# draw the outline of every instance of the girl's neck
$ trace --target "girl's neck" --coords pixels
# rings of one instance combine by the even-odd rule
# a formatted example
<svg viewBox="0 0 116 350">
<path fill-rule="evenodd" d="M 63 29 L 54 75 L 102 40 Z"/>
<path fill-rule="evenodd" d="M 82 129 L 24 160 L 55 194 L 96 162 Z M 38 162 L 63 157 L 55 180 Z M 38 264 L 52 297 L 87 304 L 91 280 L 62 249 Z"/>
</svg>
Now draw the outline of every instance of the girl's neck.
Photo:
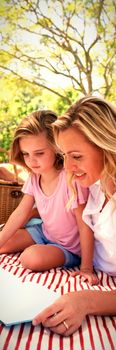
<svg viewBox="0 0 116 350">
<path fill-rule="evenodd" d="M 55 190 L 59 179 L 59 175 L 61 171 L 62 170 L 58 170 L 54 168 L 55 169 L 51 169 L 53 170 L 45 174 L 43 174 L 41 175 L 39 180 L 39 184 L 42 191 L 45 195 L 49 196 L 53 194 Z"/>
</svg>

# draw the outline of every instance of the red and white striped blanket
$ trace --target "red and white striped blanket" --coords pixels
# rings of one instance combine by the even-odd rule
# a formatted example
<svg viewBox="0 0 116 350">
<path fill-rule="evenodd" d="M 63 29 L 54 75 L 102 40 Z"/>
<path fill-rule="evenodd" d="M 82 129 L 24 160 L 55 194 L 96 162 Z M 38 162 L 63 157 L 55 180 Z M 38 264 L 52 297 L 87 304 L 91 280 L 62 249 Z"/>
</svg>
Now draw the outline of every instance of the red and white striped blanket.
<svg viewBox="0 0 116 350">
<path fill-rule="evenodd" d="M 87 316 L 79 330 L 70 337 L 65 337 L 54 334 L 48 330 L 45 329 L 41 326 L 33 327 L 31 323 L 26 323 L 13 326 L 7 327 L 0 323 L 0 350 L 116 350 L 116 317 L 101 317 Z M 48 272 L 40 273 L 33 273 L 32 271 L 22 268 L 19 259 L 19 254 L 14 254 L 6 255 L 4 254 L 0 256 L 0 265 L 11 274 L 17 275 L 23 282 L 28 281 L 31 283 L 37 283 L 53 290 L 58 290 L 62 294 L 66 293 L 66 292 L 84 289 L 109 290 L 116 289 L 116 278 L 107 275 L 101 272 L 97 272 L 100 282 L 99 286 L 90 287 L 88 283 L 80 281 L 79 277 L 71 277 L 70 273 L 73 269 L 52 269 Z"/>
</svg>

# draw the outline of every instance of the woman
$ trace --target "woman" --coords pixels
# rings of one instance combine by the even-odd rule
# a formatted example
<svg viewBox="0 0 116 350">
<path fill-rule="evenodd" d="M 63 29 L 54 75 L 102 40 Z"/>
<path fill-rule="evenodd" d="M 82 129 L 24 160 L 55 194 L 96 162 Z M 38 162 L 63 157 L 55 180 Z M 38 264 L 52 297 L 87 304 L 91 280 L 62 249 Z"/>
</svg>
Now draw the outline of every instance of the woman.
<svg viewBox="0 0 116 350">
<path fill-rule="evenodd" d="M 111 275 L 116 276 L 116 110 L 112 105 L 97 97 L 88 96 L 81 99 L 75 104 L 62 116 L 54 123 L 54 129 L 56 140 L 64 156 L 66 170 L 70 171 L 75 179 L 77 179 L 81 186 L 90 188 L 90 192 L 87 204 L 83 212 L 83 219 L 92 229 L 94 233 L 95 244 L 94 255 L 94 264 L 95 268 L 106 272 Z M 82 291 L 69 293 L 62 296 L 52 305 L 33 319 L 33 324 L 35 325 L 41 322 L 44 326 L 49 327 L 53 331 L 59 334 L 69 335 L 76 331 L 81 324 L 86 315 L 116 315 L 116 290 L 108 292 L 103 291 L 82 290 Z"/>
</svg>

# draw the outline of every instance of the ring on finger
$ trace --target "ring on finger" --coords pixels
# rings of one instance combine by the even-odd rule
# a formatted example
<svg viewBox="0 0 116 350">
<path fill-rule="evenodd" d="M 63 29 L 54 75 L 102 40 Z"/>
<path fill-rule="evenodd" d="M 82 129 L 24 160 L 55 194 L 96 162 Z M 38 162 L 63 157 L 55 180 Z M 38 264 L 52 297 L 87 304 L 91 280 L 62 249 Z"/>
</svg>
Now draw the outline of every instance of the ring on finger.
<svg viewBox="0 0 116 350">
<path fill-rule="evenodd" d="M 63 323 L 67 331 L 69 328 L 69 327 L 66 321 L 63 321 Z"/>
<path fill-rule="evenodd" d="M 64 324 L 66 330 L 70 329 L 69 328 L 69 327 L 66 321 L 61 322 Z M 56 311 L 53 316 L 54 318 L 57 314 L 57 313 Z"/>
</svg>

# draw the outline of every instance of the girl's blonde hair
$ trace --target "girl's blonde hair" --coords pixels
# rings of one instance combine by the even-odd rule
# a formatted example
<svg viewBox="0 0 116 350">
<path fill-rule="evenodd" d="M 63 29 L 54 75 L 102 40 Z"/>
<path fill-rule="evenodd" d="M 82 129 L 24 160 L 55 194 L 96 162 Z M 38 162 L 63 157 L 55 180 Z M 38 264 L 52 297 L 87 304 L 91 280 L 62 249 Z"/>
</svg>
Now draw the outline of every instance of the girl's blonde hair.
<svg viewBox="0 0 116 350">
<path fill-rule="evenodd" d="M 54 132 L 56 140 L 57 139 L 59 132 L 63 131 L 71 127 L 80 130 L 92 144 L 97 146 L 103 151 L 104 157 L 104 167 L 103 171 L 101 175 L 102 186 L 103 190 L 108 197 L 111 197 L 111 193 L 109 193 L 108 185 L 110 178 L 115 186 L 116 184 L 116 108 L 112 104 L 105 101 L 101 98 L 93 96 L 87 96 L 82 98 L 69 108 L 64 115 L 58 117 L 56 121 L 53 124 Z"/>
<path fill-rule="evenodd" d="M 54 165 L 56 169 L 61 169 L 63 166 L 63 158 L 55 143 L 55 141 L 53 131 L 52 124 L 57 118 L 56 114 L 50 110 L 39 110 L 41 111 L 36 111 L 32 113 L 21 121 L 20 125 L 17 128 L 15 132 L 14 137 L 11 148 L 11 162 L 15 164 L 18 164 L 24 167 L 29 171 L 31 170 L 26 166 L 23 155 L 20 149 L 19 142 L 19 141 L 22 137 L 26 137 L 28 135 L 32 135 L 39 136 L 40 133 L 45 133 L 45 135 L 53 149 L 56 155 L 55 161 Z"/>
</svg>

